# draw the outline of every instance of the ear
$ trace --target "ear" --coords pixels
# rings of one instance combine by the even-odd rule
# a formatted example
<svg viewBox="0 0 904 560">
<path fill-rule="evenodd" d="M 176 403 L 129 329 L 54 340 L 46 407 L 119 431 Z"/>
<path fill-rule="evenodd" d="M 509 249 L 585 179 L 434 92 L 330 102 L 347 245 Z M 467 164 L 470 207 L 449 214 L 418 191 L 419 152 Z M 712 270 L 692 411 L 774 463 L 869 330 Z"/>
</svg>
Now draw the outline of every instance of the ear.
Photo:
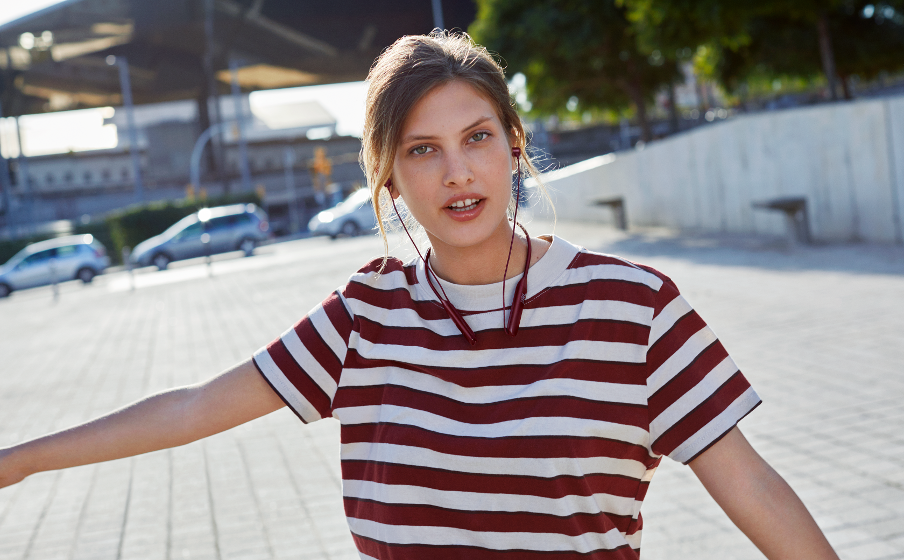
<svg viewBox="0 0 904 560">
<path fill-rule="evenodd" d="M 394 188 L 392 180 L 391 178 L 386 181 L 384 186 L 387 190 L 392 198 L 395 200 L 399 199 L 400 194 L 397 188 Z"/>
</svg>

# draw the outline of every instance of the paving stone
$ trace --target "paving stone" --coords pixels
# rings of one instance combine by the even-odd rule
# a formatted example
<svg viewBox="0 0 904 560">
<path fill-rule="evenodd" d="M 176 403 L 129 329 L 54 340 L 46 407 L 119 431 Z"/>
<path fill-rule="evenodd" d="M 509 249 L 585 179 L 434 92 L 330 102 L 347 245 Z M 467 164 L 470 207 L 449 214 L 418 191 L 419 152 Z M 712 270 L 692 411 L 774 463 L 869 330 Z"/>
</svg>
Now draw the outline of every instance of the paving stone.
<svg viewBox="0 0 904 560">
<path fill-rule="evenodd" d="M 785 248 L 768 239 L 679 235 L 657 230 L 623 233 L 590 224 L 559 222 L 556 232 L 573 242 L 654 266 L 670 276 L 716 332 L 766 402 L 740 425 L 754 446 L 797 490 L 844 559 L 904 559 L 904 434 L 899 429 L 904 423 L 904 343 L 904 249 L 866 245 Z M 157 390 L 201 381 L 243 359 L 284 331 L 383 247 L 375 238 L 339 240 L 313 239 L 267 246 L 253 258 L 216 261 L 210 276 L 178 263 L 166 272 L 138 271 L 134 292 L 123 275 L 100 276 L 88 288 L 65 289 L 55 302 L 48 287 L 21 292 L 0 303 L 0 446 L 88 420 Z M 80 558 L 242 560 L 279 558 L 347 560 L 357 557 L 342 511 L 338 426 L 332 419 L 304 426 L 286 409 L 200 442 L 113 463 L 35 475 L 17 486 L 0 490 L 0 560 Z M 687 467 L 665 460 L 655 476 L 644 509 L 643 557 L 648 560 L 756 560 L 764 557 L 728 520 Z M 528 227 L 536 235 L 553 226 L 537 222 Z"/>
</svg>

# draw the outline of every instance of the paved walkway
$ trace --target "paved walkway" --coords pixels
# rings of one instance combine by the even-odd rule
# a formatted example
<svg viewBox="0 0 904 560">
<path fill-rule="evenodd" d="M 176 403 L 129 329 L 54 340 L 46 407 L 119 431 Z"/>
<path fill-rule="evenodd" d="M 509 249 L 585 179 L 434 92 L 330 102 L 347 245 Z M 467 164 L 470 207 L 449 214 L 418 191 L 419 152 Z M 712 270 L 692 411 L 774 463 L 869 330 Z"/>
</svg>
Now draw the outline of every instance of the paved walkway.
<svg viewBox="0 0 904 560">
<path fill-rule="evenodd" d="M 869 246 L 786 249 L 760 240 L 677 237 L 653 231 L 629 236 L 600 227 L 560 223 L 557 231 L 574 242 L 648 263 L 668 273 L 716 331 L 766 402 L 741 425 L 752 442 L 798 491 L 845 560 L 904 558 L 904 250 Z M 374 238 L 335 241 L 315 239 L 270 246 L 251 259 L 219 259 L 210 269 L 193 262 L 162 273 L 136 274 L 134 292 L 126 274 L 99 277 L 92 286 L 64 284 L 55 302 L 48 287 L 17 293 L 0 304 L 0 446 L 72 425 L 161 389 L 201 380 L 244 358 L 286 329 L 382 247 Z M 0 559 L 356 559 L 342 512 L 338 460 L 338 425 L 330 420 L 303 427 L 289 411 L 283 410 L 228 432 L 181 448 L 110 463 L 36 475 L 17 486 L 0 490 Z M 686 467 L 666 462 L 656 475 L 645 509 L 644 559 L 714 560 L 762 558 L 718 509 Z M 538 235 L 545 227 L 534 223 L 530 231 Z"/>
</svg>

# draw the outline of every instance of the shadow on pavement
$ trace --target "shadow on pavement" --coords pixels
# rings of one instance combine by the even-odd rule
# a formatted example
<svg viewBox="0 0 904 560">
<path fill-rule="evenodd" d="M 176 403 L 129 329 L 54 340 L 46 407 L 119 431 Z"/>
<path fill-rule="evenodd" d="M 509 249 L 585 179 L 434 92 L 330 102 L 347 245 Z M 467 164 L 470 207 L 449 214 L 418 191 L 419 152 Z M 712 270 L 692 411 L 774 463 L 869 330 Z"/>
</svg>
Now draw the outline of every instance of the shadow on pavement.
<svg viewBox="0 0 904 560">
<path fill-rule="evenodd" d="M 724 234 L 705 234 L 659 230 L 620 232 L 611 231 L 605 236 L 584 237 L 588 249 L 639 260 L 650 257 L 672 258 L 702 264 L 721 266 L 741 266 L 790 271 L 826 271 L 856 274 L 904 275 L 904 246 L 857 243 L 791 245 L 784 239 L 772 237 Z M 567 239 L 573 224 L 560 224 L 561 235 Z M 588 225 L 583 227 L 599 228 L 599 226 Z"/>
</svg>

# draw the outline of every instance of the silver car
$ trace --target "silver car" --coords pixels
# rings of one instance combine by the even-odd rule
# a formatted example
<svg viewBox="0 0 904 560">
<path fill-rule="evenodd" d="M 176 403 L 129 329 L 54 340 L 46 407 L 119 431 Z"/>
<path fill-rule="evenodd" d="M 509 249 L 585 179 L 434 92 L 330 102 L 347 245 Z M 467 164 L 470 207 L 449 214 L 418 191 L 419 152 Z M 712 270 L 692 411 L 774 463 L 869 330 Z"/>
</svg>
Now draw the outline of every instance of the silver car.
<svg viewBox="0 0 904 560">
<path fill-rule="evenodd" d="M 154 265 L 162 271 L 173 261 L 238 250 L 243 251 L 246 256 L 253 255 L 254 248 L 269 237 L 269 226 L 267 214 L 254 204 L 236 204 L 232 205 L 203 209 L 180 220 L 161 234 L 139 243 L 131 253 L 130 260 L 133 265 L 142 266 Z"/>
<path fill-rule="evenodd" d="M 12 291 L 75 279 L 88 283 L 97 275 L 103 272 L 110 264 L 105 247 L 90 234 L 63 237 L 34 243 L 20 251 L 0 267 L 0 297 L 8 296 Z"/>
<path fill-rule="evenodd" d="M 375 214 L 372 205 L 369 189 L 363 188 L 353 192 L 341 203 L 319 213 L 311 219 L 308 226 L 311 233 L 315 234 L 328 235 L 334 238 L 340 235 L 353 236 L 365 232 L 374 230 L 377 226 Z"/>
</svg>

